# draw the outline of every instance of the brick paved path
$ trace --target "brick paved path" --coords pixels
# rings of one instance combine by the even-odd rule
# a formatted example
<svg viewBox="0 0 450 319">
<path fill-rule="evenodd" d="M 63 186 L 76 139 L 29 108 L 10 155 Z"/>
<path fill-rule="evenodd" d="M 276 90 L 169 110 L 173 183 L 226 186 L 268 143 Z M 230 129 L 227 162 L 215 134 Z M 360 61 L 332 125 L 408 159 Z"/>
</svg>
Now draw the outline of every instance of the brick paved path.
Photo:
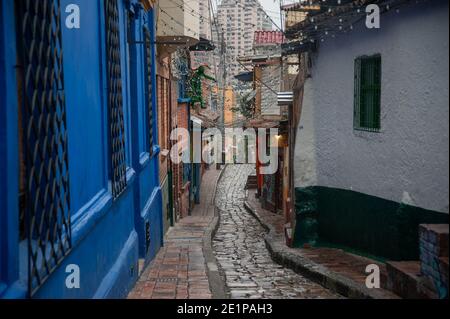
<svg viewBox="0 0 450 319">
<path fill-rule="evenodd" d="M 182 219 L 169 231 L 165 238 L 164 245 L 151 263 L 143 272 L 128 298 L 135 299 L 210 299 L 211 294 L 203 252 L 203 239 L 206 230 L 214 217 L 214 190 L 220 171 L 213 169 L 206 171 L 202 181 L 201 194 L 201 204 L 195 206 L 191 216 Z"/>
<path fill-rule="evenodd" d="M 248 176 L 254 169 L 248 165 L 228 166 L 218 186 L 216 201 L 221 217 L 220 225 L 213 242 L 213 247 L 219 264 L 226 278 L 226 284 L 231 298 L 266 298 L 270 299 L 295 298 L 338 298 L 335 294 L 319 285 L 314 283 L 302 276 L 273 262 L 265 246 L 264 240 L 265 230 L 260 224 L 244 207 L 244 201 L 246 197 L 245 184 Z"/>
</svg>

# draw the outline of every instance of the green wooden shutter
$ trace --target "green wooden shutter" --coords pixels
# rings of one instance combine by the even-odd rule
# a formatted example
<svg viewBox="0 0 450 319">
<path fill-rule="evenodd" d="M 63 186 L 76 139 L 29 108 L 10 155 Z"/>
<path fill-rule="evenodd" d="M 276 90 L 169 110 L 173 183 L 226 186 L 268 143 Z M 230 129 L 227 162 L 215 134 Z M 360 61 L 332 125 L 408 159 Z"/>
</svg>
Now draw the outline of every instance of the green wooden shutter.
<svg viewBox="0 0 450 319">
<path fill-rule="evenodd" d="M 379 132 L 381 128 L 380 118 L 381 86 L 381 55 L 375 55 L 368 57 L 366 56 L 357 58 L 355 61 L 355 82 L 354 105 L 354 129 L 375 132 Z"/>
</svg>

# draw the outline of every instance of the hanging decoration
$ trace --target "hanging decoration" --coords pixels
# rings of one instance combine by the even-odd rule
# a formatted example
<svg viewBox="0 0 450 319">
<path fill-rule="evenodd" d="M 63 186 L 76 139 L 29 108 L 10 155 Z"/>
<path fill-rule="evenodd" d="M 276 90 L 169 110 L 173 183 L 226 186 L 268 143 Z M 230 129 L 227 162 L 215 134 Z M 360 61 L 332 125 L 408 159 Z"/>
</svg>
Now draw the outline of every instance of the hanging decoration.
<svg viewBox="0 0 450 319">
<path fill-rule="evenodd" d="M 418 3 L 420 0 L 311 0 L 287 6 L 283 9 L 287 14 L 292 11 L 303 13 L 303 19 L 290 27 L 285 32 L 288 41 L 282 45 L 284 55 L 289 55 L 294 53 L 310 51 L 315 49 L 318 43 L 325 41 L 327 37 L 335 38 L 337 34 L 351 32 L 356 24 L 367 18 L 366 7 L 371 4 L 379 5 L 380 10 L 380 14 L 393 10 L 399 14 L 399 7 L 412 3 Z"/>
<path fill-rule="evenodd" d="M 217 82 L 214 78 L 206 74 L 206 70 L 211 68 L 207 65 L 201 65 L 196 69 L 192 70 L 192 74 L 190 80 L 189 96 L 193 105 L 200 103 L 202 109 L 206 108 L 205 103 L 203 98 L 202 81 L 204 79 L 212 81 Z"/>
</svg>

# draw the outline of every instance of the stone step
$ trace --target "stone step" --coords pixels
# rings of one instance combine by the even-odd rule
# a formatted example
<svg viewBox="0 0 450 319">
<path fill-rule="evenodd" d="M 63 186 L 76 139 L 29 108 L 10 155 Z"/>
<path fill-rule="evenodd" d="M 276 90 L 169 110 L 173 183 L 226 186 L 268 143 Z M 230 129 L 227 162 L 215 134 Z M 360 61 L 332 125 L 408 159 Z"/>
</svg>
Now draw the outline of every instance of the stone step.
<svg viewBox="0 0 450 319">
<path fill-rule="evenodd" d="M 258 184 L 257 181 L 257 176 L 255 175 L 249 175 L 247 179 L 246 185 L 245 189 L 256 189 Z"/>
<path fill-rule="evenodd" d="M 387 281 L 387 289 L 404 298 L 409 299 L 437 299 L 438 295 L 432 281 L 428 277 L 421 275 L 421 265 L 420 261 L 406 261 L 396 262 L 392 261 L 386 263 L 387 272 L 388 276 Z"/>
</svg>

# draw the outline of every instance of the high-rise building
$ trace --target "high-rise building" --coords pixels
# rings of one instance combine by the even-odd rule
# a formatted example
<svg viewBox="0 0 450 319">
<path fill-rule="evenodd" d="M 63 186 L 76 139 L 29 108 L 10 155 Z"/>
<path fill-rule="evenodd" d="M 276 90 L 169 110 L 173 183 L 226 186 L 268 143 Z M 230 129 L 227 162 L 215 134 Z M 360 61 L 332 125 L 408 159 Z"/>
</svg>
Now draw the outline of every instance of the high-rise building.
<svg viewBox="0 0 450 319">
<path fill-rule="evenodd" d="M 231 85 L 234 81 L 234 76 L 246 70 L 237 62 L 237 57 L 241 56 L 250 55 L 253 53 L 254 34 L 256 30 L 272 31 L 272 22 L 261 5 L 258 0 L 222 0 L 217 10 L 217 22 L 219 30 L 218 39 L 214 33 L 215 42 L 220 43 L 222 35 L 226 46 L 226 62 L 218 57 L 217 62 L 221 61 L 222 65 L 217 68 L 227 68 L 227 83 Z"/>
<path fill-rule="evenodd" d="M 200 33 L 199 31 L 201 41 L 212 41 L 212 23 L 211 19 L 212 15 L 210 8 L 210 4 L 208 0 L 199 0 L 199 11 L 190 14 L 198 15 L 200 19 Z M 196 51 L 192 53 L 192 68 L 196 68 L 201 65 L 207 65 L 212 68 L 214 63 L 213 54 L 215 54 L 211 51 Z M 182 1 L 180 0 L 169 0 L 172 1 Z"/>
<path fill-rule="evenodd" d="M 212 14 L 210 10 L 210 4 L 208 0 L 200 0 L 199 3 L 200 25 L 200 36 L 206 39 L 210 40 L 212 39 L 211 18 Z"/>
</svg>

